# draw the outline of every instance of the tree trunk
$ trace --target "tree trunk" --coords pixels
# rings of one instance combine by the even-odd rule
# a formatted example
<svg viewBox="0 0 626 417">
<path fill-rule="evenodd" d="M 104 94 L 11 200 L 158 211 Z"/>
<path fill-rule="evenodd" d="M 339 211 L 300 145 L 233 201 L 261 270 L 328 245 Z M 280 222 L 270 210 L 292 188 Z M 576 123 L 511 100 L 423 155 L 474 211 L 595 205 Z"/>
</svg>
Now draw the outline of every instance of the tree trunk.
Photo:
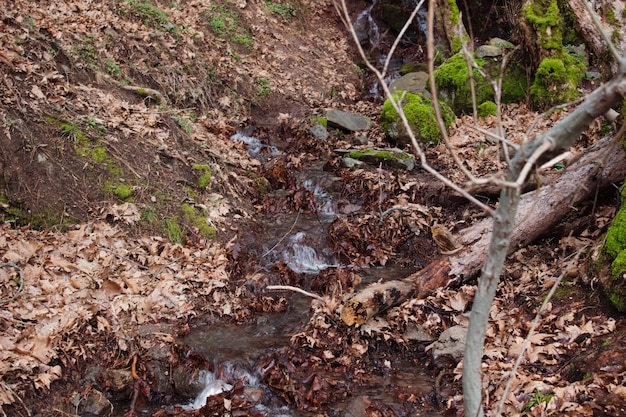
<svg viewBox="0 0 626 417">
<path fill-rule="evenodd" d="M 597 188 L 613 182 L 621 182 L 626 174 L 626 160 L 621 144 L 612 138 L 606 138 L 591 147 L 574 163 L 552 182 L 532 192 L 523 195 L 519 206 L 509 252 L 528 244 L 543 234 L 558 222 L 573 207 L 594 195 Z M 342 320 L 348 325 L 361 325 L 373 316 L 412 297 L 423 298 L 454 280 L 465 281 L 477 275 L 484 263 L 491 238 L 493 219 L 487 218 L 458 233 L 457 238 L 464 247 L 461 251 L 450 255 L 440 256 L 435 259 L 425 268 L 401 280 L 396 280 L 370 286 L 355 295 L 345 303 L 342 312 Z"/>
</svg>

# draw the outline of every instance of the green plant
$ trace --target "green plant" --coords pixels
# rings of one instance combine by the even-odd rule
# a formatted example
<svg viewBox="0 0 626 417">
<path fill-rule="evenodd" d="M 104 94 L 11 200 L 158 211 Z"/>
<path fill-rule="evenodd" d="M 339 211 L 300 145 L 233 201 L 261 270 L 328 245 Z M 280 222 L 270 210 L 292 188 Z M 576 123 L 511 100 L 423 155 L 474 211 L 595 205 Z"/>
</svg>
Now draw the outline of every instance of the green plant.
<svg viewBox="0 0 626 417">
<path fill-rule="evenodd" d="M 190 121 L 186 118 L 177 115 L 173 115 L 172 117 L 177 123 L 187 134 L 191 135 L 193 132 L 193 128 Z"/>
<path fill-rule="evenodd" d="M 251 48 L 253 42 L 245 28 L 241 26 L 239 15 L 237 12 L 229 10 L 223 5 L 213 4 L 210 9 L 210 12 L 207 16 L 208 20 L 208 24 L 212 31 L 219 37 L 241 45 L 247 48 Z"/>
<path fill-rule="evenodd" d="M 267 8 L 271 11 L 280 15 L 283 19 L 288 20 L 295 16 L 296 12 L 295 8 L 291 4 L 287 4 L 277 3 L 270 1 L 265 2 Z"/>
<path fill-rule="evenodd" d="M 112 76 L 118 79 L 121 75 L 121 69 L 114 59 L 110 58 L 105 58 L 104 60 L 104 64 L 107 72 Z"/>
<path fill-rule="evenodd" d="M 255 80 L 256 90 L 256 94 L 259 98 L 263 98 L 268 96 L 271 92 L 271 87 L 270 80 L 264 77 L 260 77 Z"/>
<path fill-rule="evenodd" d="M 313 117 L 311 121 L 311 124 L 314 125 L 318 124 L 326 128 L 327 126 L 327 119 L 323 117 L 319 117 L 319 116 L 317 117 Z"/>
<path fill-rule="evenodd" d="M 158 218 L 157 214 L 155 210 L 146 208 L 142 212 L 142 218 L 146 221 L 150 223 L 152 223 L 156 222 Z"/>
<path fill-rule="evenodd" d="M 167 14 L 163 11 L 159 9 L 149 0 L 140 1 L 130 0 L 124 0 L 130 6 L 130 10 L 132 14 L 140 19 L 145 26 L 160 29 L 167 32 L 173 33 L 177 33 L 177 29 L 176 25 L 172 24 Z"/>
<path fill-rule="evenodd" d="M 532 397 L 527 404 L 523 407 L 522 412 L 528 412 L 534 407 L 543 403 L 548 404 L 552 398 L 553 398 L 554 394 L 545 394 L 540 391 L 535 391 Z"/>
<path fill-rule="evenodd" d="M 74 48 L 79 57 L 86 63 L 88 67 L 94 70 L 98 69 L 98 53 L 96 45 L 95 46 L 96 38 L 94 34 L 88 34 L 82 38 L 82 42 Z"/>
<path fill-rule="evenodd" d="M 183 244 L 184 242 L 182 232 L 180 226 L 176 220 L 168 218 L 164 219 L 164 232 L 173 243 L 178 244 Z"/>
</svg>

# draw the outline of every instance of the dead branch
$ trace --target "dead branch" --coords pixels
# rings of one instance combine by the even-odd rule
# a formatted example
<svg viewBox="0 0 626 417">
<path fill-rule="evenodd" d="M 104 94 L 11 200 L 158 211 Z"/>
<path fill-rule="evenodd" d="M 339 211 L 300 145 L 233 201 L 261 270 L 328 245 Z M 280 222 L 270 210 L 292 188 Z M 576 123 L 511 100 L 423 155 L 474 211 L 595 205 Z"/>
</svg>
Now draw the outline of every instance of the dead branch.
<svg viewBox="0 0 626 417">
<path fill-rule="evenodd" d="M 575 207 L 592 196 L 597 188 L 613 182 L 621 182 L 626 174 L 626 159 L 621 144 L 613 138 L 605 138 L 589 148 L 581 158 L 564 171 L 552 182 L 522 196 L 515 224 L 515 230 L 511 239 L 509 253 L 528 244 L 546 232 Z M 373 316 L 412 297 L 423 298 L 431 294 L 438 288 L 442 287 L 455 280 L 466 281 L 476 276 L 480 270 L 487 256 L 487 249 L 490 242 L 493 222 L 492 218 L 486 218 L 457 234 L 457 238 L 464 247 L 459 252 L 446 256 L 440 256 L 433 260 L 423 269 L 402 280 L 389 281 L 368 287 L 355 295 L 345 303 L 342 312 L 342 320 L 348 325 L 361 325 Z M 394 296 L 383 296 L 391 292 Z"/>
</svg>

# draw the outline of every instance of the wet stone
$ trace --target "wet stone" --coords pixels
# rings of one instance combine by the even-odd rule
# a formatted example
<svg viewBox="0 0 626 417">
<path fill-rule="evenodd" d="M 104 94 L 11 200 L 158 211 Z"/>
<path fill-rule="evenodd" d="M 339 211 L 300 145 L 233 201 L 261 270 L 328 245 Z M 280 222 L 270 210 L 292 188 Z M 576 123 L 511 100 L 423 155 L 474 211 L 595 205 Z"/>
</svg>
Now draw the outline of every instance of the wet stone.
<svg viewBox="0 0 626 417">
<path fill-rule="evenodd" d="M 463 358 L 465 347 L 465 343 L 467 335 L 468 329 L 465 327 L 457 325 L 449 328 L 442 332 L 437 341 L 433 345 L 432 354 L 435 361 L 442 356 L 448 356 L 459 362 Z"/>
<path fill-rule="evenodd" d="M 173 380 L 176 393 L 184 398 L 195 398 L 202 392 L 205 387 L 206 378 L 210 371 L 202 370 L 197 371 L 188 369 L 182 365 L 173 370 Z"/>
</svg>

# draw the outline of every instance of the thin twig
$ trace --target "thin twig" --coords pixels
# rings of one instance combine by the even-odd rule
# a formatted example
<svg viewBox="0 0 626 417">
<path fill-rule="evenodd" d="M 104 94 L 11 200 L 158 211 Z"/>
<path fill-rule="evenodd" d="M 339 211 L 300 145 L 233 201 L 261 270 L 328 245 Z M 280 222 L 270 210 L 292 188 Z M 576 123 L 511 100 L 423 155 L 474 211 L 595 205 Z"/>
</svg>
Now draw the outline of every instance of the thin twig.
<svg viewBox="0 0 626 417">
<path fill-rule="evenodd" d="M 270 285 L 265 287 L 268 290 L 286 290 L 300 293 L 309 297 L 316 299 L 320 301 L 325 302 L 323 298 L 320 296 L 316 294 L 309 292 L 306 291 L 300 288 L 294 286 L 280 285 Z"/>
</svg>

